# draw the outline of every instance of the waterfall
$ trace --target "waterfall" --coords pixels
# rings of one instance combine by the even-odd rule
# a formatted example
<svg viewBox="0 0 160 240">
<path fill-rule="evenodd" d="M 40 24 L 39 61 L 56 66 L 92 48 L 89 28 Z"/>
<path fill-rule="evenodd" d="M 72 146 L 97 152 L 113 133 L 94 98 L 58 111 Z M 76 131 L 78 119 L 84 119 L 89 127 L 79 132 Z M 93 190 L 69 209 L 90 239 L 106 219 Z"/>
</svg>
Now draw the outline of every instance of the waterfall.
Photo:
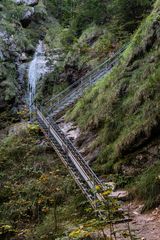
<svg viewBox="0 0 160 240">
<path fill-rule="evenodd" d="M 40 80 L 41 77 L 46 74 L 49 70 L 47 66 L 47 60 L 45 54 L 45 47 L 43 41 L 39 41 L 39 43 L 37 46 L 34 56 L 33 60 L 30 62 L 28 74 L 29 84 L 29 104 L 30 110 L 32 113 L 34 101 L 35 99 L 36 91 L 37 81 Z"/>
</svg>

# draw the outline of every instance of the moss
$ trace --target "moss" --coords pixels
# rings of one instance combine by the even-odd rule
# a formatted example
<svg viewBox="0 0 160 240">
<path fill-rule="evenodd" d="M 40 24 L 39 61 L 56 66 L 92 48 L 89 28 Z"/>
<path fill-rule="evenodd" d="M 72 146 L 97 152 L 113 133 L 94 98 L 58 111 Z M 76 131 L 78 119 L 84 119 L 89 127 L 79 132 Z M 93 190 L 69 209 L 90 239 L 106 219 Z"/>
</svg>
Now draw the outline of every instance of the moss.
<svg viewBox="0 0 160 240">
<path fill-rule="evenodd" d="M 6 101 L 10 102 L 15 98 L 17 90 L 16 72 L 16 70 L 15 65 L 13 63 L 5 62 L 3 63 L 1 63 L 0 79 L 1 93 L 1 101 Z"/>
<path fill-rule="evenodd" d="M 121 40 L 118 45 L 113 34 L 104 26 L 98 26 L 94 24 L 92 24 L 89 26 L 83 31 L 81 35 L 77 40 L 75 38 L 74 44 L 70 47 L 70 51 L 68 53 L 66 57 L 66 62 L 73 62 L 74 59 L 76 63 L 77 61 L 78 67 L 79 69 L 83 68 L 94 69 L 94 67 L 98 64 L 103 61 L 103 60 L 110 52 L 111 51 L 115 50 L 118 46 L 119 45 L 121 45 Z"/>
</svg>

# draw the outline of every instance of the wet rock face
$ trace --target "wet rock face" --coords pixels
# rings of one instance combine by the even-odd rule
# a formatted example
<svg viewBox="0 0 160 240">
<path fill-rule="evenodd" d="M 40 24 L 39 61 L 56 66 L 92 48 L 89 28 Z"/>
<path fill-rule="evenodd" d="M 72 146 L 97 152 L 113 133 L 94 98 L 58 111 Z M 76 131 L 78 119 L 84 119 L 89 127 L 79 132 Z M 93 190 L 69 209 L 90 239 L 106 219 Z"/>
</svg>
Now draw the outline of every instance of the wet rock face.
<svg viewBox="0 0 160 240">
<path fill-rule="evenodd" d="M 37 41 L 38 43 L 39 34 L 41 39 L 44 38 L 45 30 L 41 27 L 43 23 L 43 15 L 47 16 L 45 4 L 39 4 L 40 0 L 10 0 L 14 3 L 12 3 L 13 12 L 18 11 L 18 17 L 15 13 L 13 16 L 9 16 L 7 7 L 9 3 L 4 4 L 0 4 L 0 12 L 4 13 L 0 15 L 0 20 L 4 20 L 4 23 L 0 27 L 0 60 L 1 64 L 0 69 L 0 111 L 5 109 L 9 104 L 11 110 L 13 106 L 18 106 L 18 103 L 24 103 L 25 98 L 24 97 L 27 86 L 27 75 L 28 63 L 33 55 L 35 51 L 35 45 Z M 28 30 L 26 28 L 30 25 L 32 27 Z M 33 30 L 33 35 L 29 33 Z"/>
<path fill-rule="evenodd" d="M 38 4 L 39 2 L 39 0 L 16 0 L 15 2 L 18 4 L 26 4 L 28 6 L 32 6 L 32 7 Z"/>
<path fill-rule="evenodd" d="M 44 39 L 44 32 L 46 31 L 41 28 L 43 19 L 43 16 L 46 12 L 45 4 L 39 4 L 41 6 L 38 6 L 39 1 L 37 0 L 10 0 L 14 3 L 12 3 L 13 12 L 16 13 L 18 10 L 18 15 L 14 14 L 11 16 L 8 12 L 8 6 L 10 1 L 6 1 L 8 2 L 3 4 L 0 3 L 0 20 L 2 20 L 2 24 L 0 26 L 0 129 L 6 126 L 9 122 L 12 122 L 12 115 L 14 119 L 15 117 L 16 113 L 23 104 L 25 104 L 25 94 L 27 89 L 28 77 L 27 73 L 29 67 L 29 63 L 35 51 L 35 45 L 38 41 L 39 35 L 43 37 L 39 37 Z M 32 29 L 26 29 L 30 25 Z M 33 30 L 33 35 L 29 34 Z M 34 35 L 34 30 L 36 32 Z"/>
</svg>

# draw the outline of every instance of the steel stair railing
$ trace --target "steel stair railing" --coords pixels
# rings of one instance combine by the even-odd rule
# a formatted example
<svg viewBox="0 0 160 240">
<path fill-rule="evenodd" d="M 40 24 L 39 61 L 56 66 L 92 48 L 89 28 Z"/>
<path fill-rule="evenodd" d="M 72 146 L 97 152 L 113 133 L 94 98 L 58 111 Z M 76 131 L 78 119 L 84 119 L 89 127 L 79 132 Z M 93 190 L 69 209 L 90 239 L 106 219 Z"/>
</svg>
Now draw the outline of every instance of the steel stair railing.
<svg viewBox="0 0 160 240">
<path fill-rule="evenodd" d="M 44 112 L 40 111 L 35 105 L 34 108 L 36 112 L 38 122 L 44 134 L 50 141 L 55 151 L 61 160 L 68 170 L 70 174 L 85 196 L 101 218 L 106 219 L 106 214 L 103 209 L 107 207 L 108 210 L 109 204 L 104 197 L 103 193 L 108 187 L 103 184 L 94 172 L 89 166 L 76 148 L 70 140 L 66 137 L 57 124 L 51 117 L 54 117 L 61 111 L 75 102 L 84 92 L 87 88 L 92 85 L 112 68 L 117 62 L 120 55 L 125 49 L 124 48 L 117 52 L 113 58 L 107 61 L 83 78 L 77 81 L 75 85 L 68 88 L 57 95 L 45 104 L 51 103 L 52 105 L 49 110 L 50 116 L 45 117 Z M 96 186 L 99 186 L 100 191 L 96 191 Z M 128 221 L 131 219 L 125 219 L 124 217 L 123 221 Z M 77 87 L 76 84 L 81 82 Z"/>
<path fill-rule="evenodd" d="M 46 104 L 50 103 L 52 105 L 49 111 L 49 117 L 47 112 L 47 119 L 44 115 L 44 112 L 39 110 L 36 106 L 35 108 L 37 115 L 37 119 L 44 133 L 50 140 L 55 150 L 60 157 L 64 164 L 70 169 L 71 175 L 75 178 L 77 183 L 84 192 L 82 185 L 85 183 L 85 187 L 87 184 L 87 188 L 92 191 L 98 184 L 102 192 L 106 189 L 99 179 L 89 166 L 75 147 L 70 140 L 66 138 L 64 134 L 56 123 L 50 118 L 54 117 L 61 111 L 75 102 L 83 93 L 85 89 L 93 84 L 105 74 L 110 71 L 110 70 L 117 62 L 121 54 L 126 47 L 121 48 L 113 57 L 109 59 L 99 66 L 94 70 L 74 83 L 69 87 L 57 95 L 46 103 Z M 102 195 L 96 192 L 96 198 L 101 201 L 104 199 Z M 83 179 L 83 184 L 82 184 L 76 179 Z M 78 172 L 78 178 L 76 178 Z"/>
<path fill-rule="evenodd" d="M 101 189 L 101 191 L 105 191 L 103 190 L 106 189 L 96 175 L 84 160 L 78 151 L 73 145 L 64 135 L 59 128 L 56 123 L 49 124 L 51 123 L 45 118 L 41 112 L 37 109 L 37 119 L 44 133 L 50 140 L 52 144 L 52 145 L 64 164 L 68 169 L 74 179 L 82 191 L 90 202 L 92 206 L 92 207 L 96 208 L 96 202 L 98 201 L 102 203 L 104 202 L 104 198 L 102 194 L 100 193 L 94 193 L 97 184 Z"/>
<path fill-rule="evenodd" d="M 112 61 L 116 58 L 125 50 L 128 45 L 123 46 L 120 50 L 119 50 L 111 57 L 95 68 L 95 69 L 88 73 L 87 74 L 76 81 L 71 85 L 55 96 L 49 100 L 44 103 L 45 104 L 49 103 L 50 102 L 51 102 L 57 98 L 62 95 L 73 87 L 77 85 L 78 83 L 83 82 L 83 80 L 93 75 L 93 74 L 98 72 L 101 68 L 105 67 Z"/>
<path fill-rule="evenodd" d="M 106 73 L 110 71 L 111 70 L 111 66 L 108 66 L 104 71 L 100 73 L 95 76 L 87 82 L 87 81 L 82 83 L 80 86 L 78 86 L 61 99 L 59 99 L 53 103 L 52 107 L 49 110 L 48 114 L 53 117 L 57 115 L 60 112 L 71 105 L 82 96 L 84 92 L 87 88 L 91 86 Z"/>
<path fill-rule="evenodd" d="M 67 138 L 66 137 L 59 127 L 56 123 L 52 121 L 51 123 L 50 121 L 51 126 L 53 126 L 59 134 L 68 148 L 75 156 L 79 161 L 83 167 L 84 169 L 91 178 L 94 178 L 95 182 L 95 184 L 96 184 L 102 188 L 102 190 L 105 190 L 105 188 L 99 179 L 93 171 L 89 166 L 82 156 L 70 140 Z"/>
<path fill-rule="evenodd" d="M 49 115 L 54 117 L 55 115 L 71 105 L 77 100 L 81 97 L 86 89 L 94 84 L 95 84 L 96 80 L 101 78 L 104 74 L 110 71 L 111 67 L 109 65 L 107 69 L 105 69 L 105 73 L 104 72 L 104 71 L 98 75 L 91 79 L 87 82 L 83 82 L 80 86 L 78 86 L 61 99 L 59 99 L 53 103 L 52 107 L 49 109 L 48 113 Z"/>
<path fill-rule="evenodd" d="M 88 87 L 92 85 L 105 74 L 110 71 L 110 70 L 117 62 L 119 58 L 121 53 L 124 51 L 125 47 L 121 48 L 113 57 L 109 59 L 99 66 L 94 70 L 74 83 L 66 89 L 44 104 L 48 105 L 48 103 L 52 105 L 47 114 L 47 119 L 44 115 L 44 112 L 40 111 L 37 107 L 35 107 L 37 114 L 37 119 L 44 133 L 51 141 L 52 145 L 64 164 L 69 170 L 71 174 L 79 186 L 81 188 L 82 192 L 86 194 L 88 199 L 92 202 L 92 206 L 94 205 L 92 200 L 93 196 L 92 192 L 94 187 L 95 188 L 97 184 L 103 192 L 106 189 L 99 179 L 83 158 L 82 156 L 75 147 L 70 140 L 66 138 L 64 134 L 56 123 L 50 118 L 54 117 L 61 111 L 75 102 L 84 92 Z M 101 193 L 96 193 L 96 198 L 100 201 L 104 202 L 104 198 Z"/>
<path fill-rule="evenodd" d="M 109 71 L 118 61 L 122 53 L 126 48 L 126 45 L 119 50 L 110 58 L 97 67 L 92 71 L 88 73 L 84 76 L 76 81 L 68 87 L 58 94 L 49 100 L 45 102 L 42 108 L 47 117 L 47 115 L 52 114 L 52 110 L 53 112 L 53 116 L 55 115 L 54 112 L 58 112 L 58 108 L 65 102 L 68 101 L 70 94 L 74 94 L 75 93 L 79 90 L 79 96 L 76 98 L 74 99 L 76 100 L 81 96 L 86 88 L 92 85 L 99 79 Z M 44 110 L 46 109 L 49 109 L 49 111 Z"/>
<path fill-rule="evenodd" d="M 56 123 L 51 124 L 44 116 L 39 109 L 35 107 L 38 122 L 44 134 L 50 141 L 55 151 L 60 158 L 63 163 L 76 183 L 79 187 L 84 195 L 88 200 L 92 207 L 101 218 L 105 220 L 107 215 L 109 218 L 109 213 L 107 209 L 110 207 L 110 203 L 103 197 L 103 191 L 107 189 L 101 182 L 96 175 L 84 160 L 81 155 L 76 149 L 71 142 L 69 142 L 65 136 L 61 131 Z M 125 214 L 121 219 L 116 221 L 130 222 L 130 217 L 129 219 L 128 215 L 126 219 Z M 101 191 L 96 192 L 97 183 L 101 190 Z M 112 222 L 112 218 L 108 223 Z M 106 209 L 107 211 L 103 210 Z M 67 153 L 66 151 L 67 148 Z"/>
</svg>

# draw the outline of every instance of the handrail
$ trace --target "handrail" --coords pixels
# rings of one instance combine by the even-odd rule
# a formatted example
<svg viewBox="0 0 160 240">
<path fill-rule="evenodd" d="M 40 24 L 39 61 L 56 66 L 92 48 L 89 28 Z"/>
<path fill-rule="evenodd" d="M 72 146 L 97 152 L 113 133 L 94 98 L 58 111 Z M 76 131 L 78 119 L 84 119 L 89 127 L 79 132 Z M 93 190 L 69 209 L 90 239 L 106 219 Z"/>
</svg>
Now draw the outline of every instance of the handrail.
<svg viewBox="0 0 160 240">
<path fill-rule="evenodd" d="M 58 138 L 60 142 L 62 138 L 64 142 L 64 143 L 71 153 L 74 155 L 74 151 L 75 151 L 81 161 L 80 162 L 83 166 L 83 167 L 87 168 L 87 169 L 92 176 L 93 177 L 96 179 L 96 183 L 102 187 L 103 189 L 104 187 L 101 182 L 93 171 L 84 160 L 80 153 L 78 151 L 73 144 L 69 139 L 65 138 L 65 136 L 62 132 L 58 126 L 55 122 L 52 122 L 52 123 L 47 120 L 39 110 L 40 109 L 35 110 L 37 111 L 37 115 L 40 116 L 40 117 L 43 121 L 48 129 L 52 128 L 54 132 L 57 137 L 57 140 Z M 60 133 L 57 133 L 55 129 L 56 127 Z"/>
<path fill-rule="evenodd" d="M 100 180 L 84 159 L 83 157 L 77 149 L 73 144 L 65 135 L 59 127 L 58 125 L 53 119 L 51 120 L 50 116 L 45 117 L 43 112 L 36 106 L 34 101 L 34 109 L 37 115 L 37 119 L 39 123 L 44 134 L 50 139 L 51 143 L 59 157 L 67 168 L 73 178 L 86 197 L 89 201 L 91 205 L 99 214 L 104 220 L 103 211 L 97 209 L 97 202 L 99 206 L 107 206 L 108 208 L 108 203 L 104 197 L 103 193 L 106 189 L 106 187 Z M 115 65 L 116 58 L 120 53 L 124 51 L 126 47 L 124 47 L 111 58 L 99 66 L 89 74 L 89 73 L 84 77 L 79 79 L 79 80 L 47 102 L 51 102 L 52 100 L 63 96 L 60 101 L 55 102 L 53 106 L 57 109 L 61 110 L 63 106 L 65 110 L 66 105 L 65 103 L 69 104 L 72 97 L 71 103 L 75 101 L 76 97 L 79 97 L 80 93 L 82 94 L 86 88 L 90 85 L 95 83 L 99 79 L 108 71 L 112 68 L 113 62 Z M 67 93 L 64 97 L 63 94 L 67 92 L 74 84 L 81 81 L 81 86 L 77 86 L 74 90 Z M 100 192 L 95 189 L 97 184 L 100 188 Z M 100 70 L 100 68 L 105 66 L 105 68 L 102 68 L 102 71 L 97 71 L 97 69 Z M 104 64 L 110 62 L 111 63 L 106 66 Z M 91 82 L 87 78 L 93 78 Z M 84 80 L 82 83 L 82 78 Z"/>
<path fill-rule="evenodd" d="M 105 189 L 103 185 L 97 176 L 89 166 L 84 159 L 77 149 L 69 139 L 65 137 L 64 133 L 61 130 L 57 124 L 54 121 L 50 122 L 51 126 L 55 125 L 53 126 L 56 128 L 57 128 L 62 139 L 63 139 L 67 146 L 70 151 L 72 151 L 73 155 L 75 151 L 78 158 L 82 164 L 85 169 L 90 173 L 88 174 L 92 174 L 90 175 L 95 178 L 97 185 L 101 186 L 104 191 Z"/>
<path fill-rule="evenodd" d="M 71 175 L 84 194 L 87 198 L 94 209 L 96 208 L 96 206 L 91 197 L 87 192 L 87 191 L 81 183 L 79 178 L 76 177 L 76 171 L 75 173 L 71 167 L 69 167 L 69 165 L 67 163 L 62 157 L 59 151 L 58 150 L 55 146 L 54 140 L 53 143 L 51 140 L 51 143 L 53 146 L 55 150 L 59 156 L 63 163 L 69 171 Z M 42 118 L 40 117 L 40 119 L 44 119 Z M 44 131 L 43 127 L 42 128 Z M 38 112 L 37 113 L 38 115 Z"/>
<path fill-rule="evenodd" d="M 124 51 L 126 47 L 125 45 L 123 48 L 122 48 L 114 54 L 114 56 L 108 59 L 91 72 L 87 74 L 83 77 L 78 80 L 70 86 L 48 101 L 47 100 L 46 104 L 52 101 L 61 96 L 63 96 L 59 103 L 59 99 L 55 102 L 49 111 L 50 112 L 53 108 L 54 106 L 57 110 L 62 104 L 65 108 L 65 102 L 67 99 L 67 97 L 69 101 L 72 95 L 72 98 L 73 96 L 75 101 L 75 93 L 81 90 L 83 90 L 97 80 L 97 78 L 100 78 L 105 69 L 106 70 L 110 70 L 110 69 L 115 61 L 116 57 L 120 55 L 120 53 Z M 37 113 L 40 117 L 46 126 L 49 130 L 52 126 L 53 127 L 53 131 L 57 130 L 58 134 L 55 131 L 54 135 L 57 136 L 57 140 L 60 141 L 59 138 L 63 138 L 64 143 L 69 150 L 73 157 L 76 153 L 76 156 L 79 160 L 82 166 L 96 182 L 99 185 L 104 189 L 102 184 L 96 175 L 88 165 L 83 158 L 76 148 L 75 148 L 70 140 L 65 138 L 64 134 L 62 132 L 58 126 L 54 121 L 50 122 L 50 118 L 49 120 L 45 118 L 41 111 L 37 109 Z M 68 92 L 69 89 L 74 86 L 79 82 L 81 82 L 81 85 L 76 87 L 73 91 Z M 88 81 L 88 78 L 92 78 L 92 82 Z M 103 69 L 103 72 L 96 70 L 101 70 L 99 69 Z M 109 64 L 106 69 L 106 67 L 107 62 Z M 67 93 L 64 97 L 62 94 Z M 77 94 L 77 97 L 79 97 L 79 94 Z"/>
<path fill-rule="evenodd" d="M 58 109 L 58 108 L 63 102 L 65 100 L 69 97 L 72 96 L 70 95 L 76 93 L 76 91 L 80 91 L 81 90 L 85 87 L 86 88 L 91 85 L 95 82 L 95 78 L 97 77 L 97 78 L 100 76 L 95 76 L 92 81 L 88 81 L 87 83 L 87 81 L 83 81 L 81 85 L 76 87 L 75 89 L 72 89 L 72 91 L 68 92 L 67 95 L 63 96 L 59 101 L 59 99 L 55 101 L 51 107 L 48 112 L 49 115 L 52 109 L 56 110 L 55 109 L 55 108 Z M 110 67 L 109 65 L 107 70 L 109 71 L 111 69 L 111 65 Z M 99 75 L 101 73 L 100 71 Z M 112 66 L 112 63 L 111 64 Z M 77 97 L 78 99 L 78 96 Z"/>
<path fill-rule="evenodd" d="M 85 89 L 89 86 L 90 86 L 107 73 L 107 69 L 109 71 L 118 61 L 118 59 L 123 51 L 125 50 L 128 45 L 126 47 L 126 45 L 124 46 L 114 54 L 114 56 L 108 59 L 92 71 L 88 73 L 83 77 L 74 82 L 74 83 L 46 102 L 45 104 L 47 104 L 47 103 L 51 105 L 47 111 L 46 110 L 46 106 L 41 106 L 42 109 L 46 116 L 51 114 L 53 115 L 54 116 L 61 111 L 60 108 L 58 112 L 58 108 L 63 105 L 63 111 L 65 108 L 65 104 L 66 106 L 67 101 L 70 102 L 71 97 L 71 94 L 75 95 L 76 92 L 81 91 L 81 93 L 79 93 L 77 98 L 74 95 L 74 98 L 76 101 L 78 97 L 80 97 Z M 52 114 L 52 110 L 53 110 L 53 114 Z"/>
<path fill-rule="evenodd" d="M 52 110 L 53 108 L 55 112 L 55 108 L 56 109 L 61 105 L 62 105 L 64 101 L 67 103 L 67 98 L 71 99 L 70 98 L 71 95 L 77 93 L 75 92 L 79 92 L 79 95 L 78 93 L 77 98 L 82 95 L 83 91 L 90 86 L 94 84 L 96 80 L 101 78 L 102 76 L 100 71 L 99 75 L 96 76 L 96 74 L 93 78 L 93 79 L 87 82 L 88 81 L 84 81 L 80 86 L 78 86 L 74 89 L 73 89 L 65 95 L 61 97 L 63 98 L 56 100 L 50 108 L 49 107 L 48 113 L 49 115 Z M 105 70 L 108 70 L 108 72 L 111 68 L 111 66 L 107 66 L 109 67 Z"/>
<path fill-rule="evenodd" d="M 77 85 L 77 83 L 81 82 L 85 79 L 86 79 L 91 76 L 93 75 L 91 74 L 97 73 L 97 69 L 98 70 L 102 67 L 103 67 L 119 55 L 125 50 L 127 46 L 126 45 L 124 46 L 119 50 L 111 57 L 98 66 L 93 70 L 92 71 L 87 73 L 87 74 L 76 81 L 65 89 L 58 94 L 54 96 L 54 97 L 49 100 L 45 102 L 44 103 L 45 106 L 47 104 L 59 97 L 72 88 L 76 85 Z"/>
<path fill-rule="evenodd" d="M 37 115 L 41 120 L 44 124 L 50 133 L 53 134 L 53 135 L 56 140 L 60 145 L 62 148 L 65 147 L 68 149 L 68 157 L 69 155 L 71 159 L 77 170 L 82 176 L 83 178 L 86 182 L 91 190 L 93 190 L 96 184 L 102 188 L 101 191 L 105 190 L 104 186 L 103 185 L 100 181 L 96 175 L 92 170 L 86 163 L 80 154 L 70 141 L 67 139 L 65 137 L 61 131 L 56 123 L 51 124 L 43 115 L 38 108 L 37 110 L 36 108 Z M 104 201 L 104 198 L 102 194 L 100 193 L 96 193 L 96 196 L 99 201 Z M 77 153 L 79 157 L 77 160 Z M 78 160 L 80 157 L 81 161 Z M 69 146 L 70 144 L 70 148 Z M 76 151 L 76 155 L 75 153 Z"/>
</svg>

